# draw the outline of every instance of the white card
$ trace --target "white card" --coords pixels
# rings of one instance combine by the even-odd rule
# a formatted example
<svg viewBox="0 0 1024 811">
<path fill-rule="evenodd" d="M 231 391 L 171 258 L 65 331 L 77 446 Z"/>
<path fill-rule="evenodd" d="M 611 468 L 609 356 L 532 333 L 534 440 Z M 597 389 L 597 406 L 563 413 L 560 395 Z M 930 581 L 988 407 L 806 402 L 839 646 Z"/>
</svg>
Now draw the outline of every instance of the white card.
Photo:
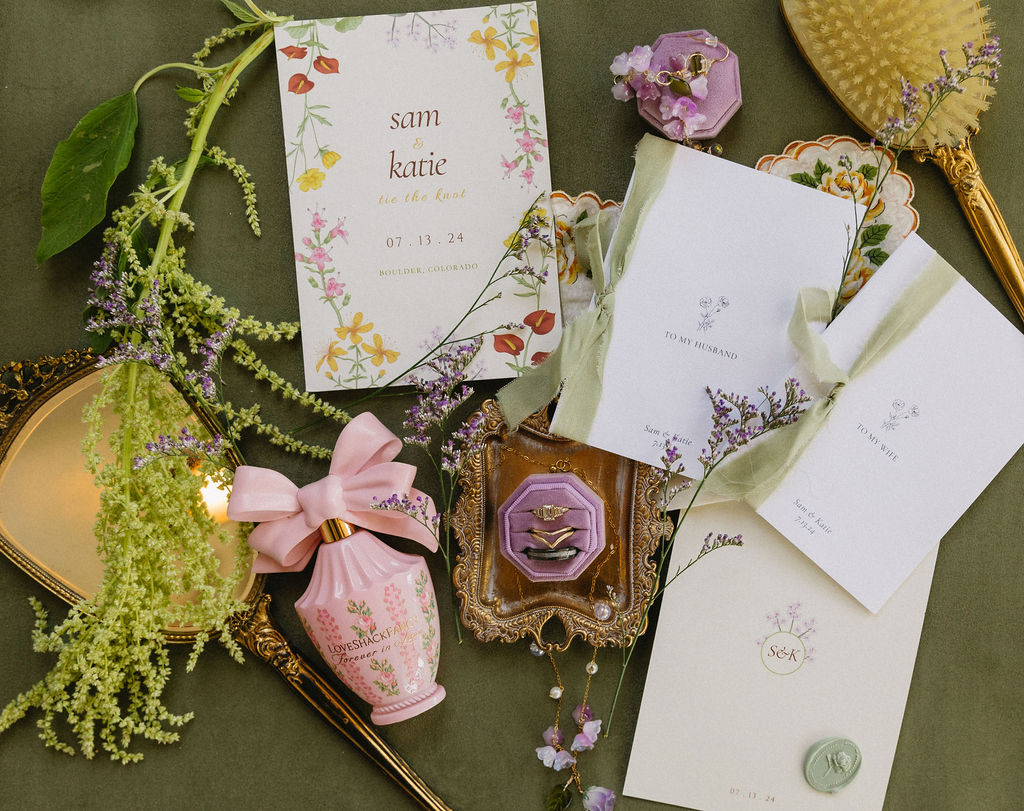
<svg viewBox="0 0 1024 811">
<path fill-rule="evenodd" d="M 877 612 L 1024 442 L 1024 336 L 960 276 L 954 285 L 907 337 L 841 390 L 828 420 L 757 511 L 870 610 Z M 871 332 L 893 302 L 930 261 L 944 261 L 920 238 L 911 234 L 823 336 L 834 362 L 849 370 Z"/>
<path fill-rule="evenodd" d="M 294 22 L 275 29 L 301 320 L 306 388 L 312 391 L 377 386 L 397 379 L 470 310 L 506 250 L 506 242 L 531 204 L 550 189 L 546 127 L 535 2 L 503 6 Z M 548 280 L 539 279 L 545 268 L 534 262 L 537 277 L 520 284 L 510 278 L 489 289 L 484 298 L 502 294 L 459 326 L 452 338 L 466 338 L 507 323 L 524 324 L 488 337 L 478 358 L 481 377 L 512 377 L 557 345 L 560 332 L 556 266 L 551 252 Z"/>
<path fill-rule="evenodd" d="M 671 568 L 695 555 L 707 532 L 743 533 L 743 547 L 716 550 L 680 577 L 664 595 L 624 788 L 626 795 L 707 811 L 745 809 L 863 811 L 882 808 L 905 707 L 937 553 L 932 551 L 879 615 L 871 615 L 745 505 L 729 502 L 692 510 L 680 531 Z M 862 753 L 862 767 L 851 783 L 836 794 L 819 793 L 803 777 L 804 754 L 819 740 L 842 736 L 856 742 Z"/>
<path fill-rule="evenodd" d="M 797 293 L 804 286 L 835 288 L 841 278 L 849 228 L 855 228 L 856 207 L 850 202 L 680 145 L 676 151 L 663 186 L 636 234 L 633 252 L 616 287 L 612 333 L 606 357 L 600 401 L 588 435 L 567 434 L 574 439 L 660 467 L 666 438 L 676 434 L 687 472 L 700 471 L 697 459 L 712 426 L 711 409 L 704 387 L 754 395 L 759 386 L 771 385 L 791 367 L 796 358 L 786 333 Z M 559 414 L 555 413 L 553 429 L 559 431 Z M 625 237 L 620 227 L 612 241 Z M 627 194 L 623 218 L 631 203 Z"/>
</svg>

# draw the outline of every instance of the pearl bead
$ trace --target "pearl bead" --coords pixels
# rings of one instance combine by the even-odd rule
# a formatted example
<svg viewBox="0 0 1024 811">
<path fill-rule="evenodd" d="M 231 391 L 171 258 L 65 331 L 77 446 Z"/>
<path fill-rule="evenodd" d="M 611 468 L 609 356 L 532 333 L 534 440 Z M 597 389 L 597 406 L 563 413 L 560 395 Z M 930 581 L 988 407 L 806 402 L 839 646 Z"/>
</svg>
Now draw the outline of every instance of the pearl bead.
<svg viewBox="0 0 1024 811">
<path fill-rule="evenodd" d="M 613 612 L 611 606 L 608 602 L 601 600 L 603 601 L 597 601 L 594 606 L 594 612 L 596 619 L 603 622 L 611 618 Z"/>
<path fill-rule="evenodd" d="M 553 699 L 558 699 L 562 697 L 563 691 L 561 687 L 556 686 L 549 689 L 549 697 Z"/>
<path fill-rule="evenodd" d="M 595 675 L 598 671 L 598 667 L 595 661 L 590 661 L 586 666 L 586 672 L 590 675 Z"/>
</svg>

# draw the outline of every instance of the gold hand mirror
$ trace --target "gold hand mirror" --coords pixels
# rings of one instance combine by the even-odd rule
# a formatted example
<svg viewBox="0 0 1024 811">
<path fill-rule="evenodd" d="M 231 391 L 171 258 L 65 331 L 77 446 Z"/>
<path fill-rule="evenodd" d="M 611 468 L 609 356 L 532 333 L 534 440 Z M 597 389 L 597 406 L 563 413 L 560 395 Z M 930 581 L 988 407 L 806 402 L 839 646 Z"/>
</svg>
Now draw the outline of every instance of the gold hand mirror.
<svg viewBox="0 0 1024 811">
<path fill-rule="evenodd" d="M 939 51 L 947 48 L 951 65 L 964 65 L 960 46 L 967 42 L 982 43 L 991 27 L 976 0 L 929 0 L 895 3 L 890 0 L 780 0 L 781 11 L 801 52 L 844 111 L 863 129 L 873 136 L 890 117 L 902 114 L 899 100 L 901 76 L 919 88 L 940 73 Z M 918 161 L 933 160 L 945 173 L 974 232 L 1018 314 L 1024 319 L 1024 265 L 1004 220 L 982 177 L 971 147 L 971 138 L 978 130 L 978 114 L 987 108 L 995 89 L 987 82 L 971 81 L 962 94 L 952 94 L 921 129 L 911 146 Z"/>
<path fill-rule="evenodd" d="M 93 354 L 72 349 L 59 356 L 0 365 L 0 552 L 47 589 L 72 605 L 96 591 L 104 574 L 92 526 L 99 506 L 99 491 L 85 469 L 81 449 L 87 428 L 82 419 L 83 407 L 103 385 Z M 330 681 L 322 677 L 288 641 L 269 613 L 270 595 L 265 593 L 265 576 L 250 576 L 237 593 L 250 607 L 230 620 L 233 634 L 254 656 L 267 662 L 329 722 L 424 808 L 445 811 L 451 810 L 410 767 L 349 704 Z M 200 628 L 175 626 L 164 630 L 169 642 L 192 642 Z M 232 549 L 217 549 L 217 544 L 210 551 L 221 559 L 222 571 L 232 566 Z M 107 430 L 114 430 L 115 415 L 106 419 Z M 218 518 L 218 506 L 207 501 L 213 515 Z"/>
</svg>

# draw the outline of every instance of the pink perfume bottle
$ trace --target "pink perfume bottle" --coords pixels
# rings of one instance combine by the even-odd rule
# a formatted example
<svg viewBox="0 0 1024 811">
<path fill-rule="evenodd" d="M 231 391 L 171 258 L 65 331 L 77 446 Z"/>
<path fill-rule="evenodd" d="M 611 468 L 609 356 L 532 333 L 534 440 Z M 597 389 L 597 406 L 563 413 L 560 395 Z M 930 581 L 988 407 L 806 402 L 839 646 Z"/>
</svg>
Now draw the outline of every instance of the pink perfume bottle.
<svg viewBox="0 0 1024 811">
<path fill-rule="evenodd" d="M 438 704 L 445 696 L 445 690 L 435 682 L 440 641 L 436 602 L 430 576 L 423 557 L 396 551 L 365 530 L 355 530 L 342 520 L 328 519 L 321 527 L 324 543 L 318 550 L 318 557 L 308 589 L 294 605 L 306 631 L 327 663 L 347 686 L 372 705 L 371 722 L 382 725 L 409 719 Z"/>
<path fill-rule="evenodd" d="M 383 725 L 410 718 L 440 703 L 446 692 L 436 682 L 440 637 L 434 589 L 423 557 L 396 552 L 368 530 L 409 538 L 436 552 L 436 515 L 431 498 L 412 487 L 416 467 L 393 461 L 403 443 L 368 411 L 353 418 L 339 434 L 327 476 L 300 488 L 275 470 L 242 465 L 236 469 L 227 513 L 232 520 L 259 522 L 248 538 L 250 546 L 259 553 L 252 569 L 258 572 L 301 572 L 316 553 L 310 585 L 294 606 L 309 636 L 339 678 L 372 706 L 371 721 Z M 389 509 L 384 503 L 396 496 L 407 508 Z"/>
</svg>

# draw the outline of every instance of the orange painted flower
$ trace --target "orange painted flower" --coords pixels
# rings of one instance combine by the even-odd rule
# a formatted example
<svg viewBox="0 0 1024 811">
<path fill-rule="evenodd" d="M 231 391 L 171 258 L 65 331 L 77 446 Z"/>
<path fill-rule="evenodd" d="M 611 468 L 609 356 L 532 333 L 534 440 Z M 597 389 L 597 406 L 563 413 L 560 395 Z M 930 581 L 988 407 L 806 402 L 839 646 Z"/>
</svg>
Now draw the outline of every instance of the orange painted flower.
<svg viewBox="0 0 1024 811">
<path fill-rule="evenodd" d="M 522 40 L 522 44 L 528 46 L 530 50 L 534 52 L 538 50 L 539 46 L 539 33 L 537 21 L 534 19 L 530 19 L 529 24 L 531 31 L 531 35 L 524 36 Z"/>
<path fill-rule="evenodd" d="M 356 345 L 361 341 L 361 334 L 368 332 L 373 328 L 373 323 L 369 322 L 363 325 L 363 312 L 357 312 L 353 318 L 351 324 L 347 326 L 343 325 L 335 329 L 336 333 L 341 340 L 349 340 Z"/>
<path fill-rule="evenodd" d="M 329 169 L 335 165 L 341 157 L 339 153 L 329 150 L 321 155 L 321 161 L 324 167 Z"/>
<path fill-rule="evenodd" d="M 337 341 L 332 341 L 329 345 L 324 355 L 317 362 L 315 368 L 318 373 L 322 365 L 326 364 L 332 372 L 338 372 L 338 366 L 337 359 L 348 353 L 344 348 L 339 345 Z"/>
<path fill-rule="evenodd" d="M 295 58 L 301 58 L 305 57 L 307 53 L 307 48 L 293 45 L 290 45 L 279 49 L 289 60 Z"/>
<path fill-rule="evenodd" d="M 531 365 L 536 366 L 546 360 L 550 354 L 550 352 L 544 351 L 539 351 L 534 353 L 531 357 Z"/>
<path fill-rule="evenodd" d="M 542 309 L 530 313 L 524 317 L 523 322 L 528 327 L 537 335 L 544 335 L 550 332 L 553 328 L 555 324 L 555 313 Z"/>
<path fill-rule="evenodd" d="M 499 62 L 495 65 L 495 72 L 505 71 L 505 81 L 511 83 L 514 79 L 518 69 L 534 65 L 534 63 L 529 54 L 521 54 L 514 49 L 510 48 L 505 51 L 506 60 Z"/>
<path fill-rule="evenodd" d="M 523 350 L 525 345 L 522 339 L 514 334 L 510 333 L 504 333 L 493 335 L 494 345 L 494 351 L 501 353 L 506 353 L 517 357 Z"/>
<path fill-rule="evenodd" d="M 468 38 L 469 42 L 484 46 L 485 55 L 488 60 L 494 60 L 495 56 L 495 48 L 502 48 L 501 44 L 494 27 L 487 27 L 482 34 L 479 30 L 474 31 Z"/>
<path fill-rule="evenodd" d="M 399 356 L 399 352 L 389 349 L 384 346 L 382 337 L 375 333 L 373 336 L 373 344 L 363 343 L 361 348 L 370 355 L 371 362 L 376 366 L 380 367 L 385 360 L 389 363 L 394 363 Z"/>
<path fill-rule="evenodd" d="M 314 83 L 304 74 L 300 73 L 296 73 L 289 78 L 288 85 L 288 90 L 293 93 L 298 94 L 303 94 L 308 92 L 314 87 Z"/>
<path fill-rule="evenodd" d="M 339 71 L 339 60 L 321 55 L 316 57 L 313 63 L 313 68 L 317 71 L 323 74 L 337 74 Z"/>
</svg>

